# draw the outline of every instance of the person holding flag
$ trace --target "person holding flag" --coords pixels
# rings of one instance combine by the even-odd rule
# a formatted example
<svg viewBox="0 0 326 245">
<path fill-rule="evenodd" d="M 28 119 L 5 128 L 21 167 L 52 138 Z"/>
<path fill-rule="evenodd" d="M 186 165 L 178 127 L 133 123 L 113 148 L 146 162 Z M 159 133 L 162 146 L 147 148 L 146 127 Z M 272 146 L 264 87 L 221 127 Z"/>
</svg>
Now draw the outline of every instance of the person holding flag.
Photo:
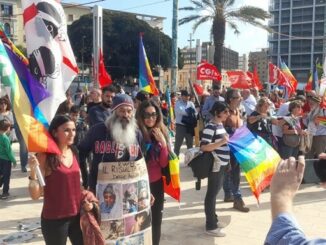
<svg viewBox="0 0 326 245">
<path fill-rule="evenodd" d="M 80 169 L 77 160 L 76 151 L 71 147 L 74 141 L 75 133 L 75 124 L 68 116 L 62 115 L 58 115 L 52 121 L 49 127 L 49 132 L 59 147 L 61 154 L 47 153 L 39 153 L 36 155 L 31 155 L 28 161 L 31 170 L 29 178 L 29 192 L 33 200 L 39 199 L 43 193 L 44 198 L 41 216 L 41 226 L 42 232 L 46 245 L 65 245 L 68 237 L 73 245 L 78 245 L 83 244 L 82 232 L 80 226 L 80 206 L 81 196 Z M 45 180 L 45 185 L 42 189 L 37 176 L 37 166 L 39 167 Z"/>
</svg>

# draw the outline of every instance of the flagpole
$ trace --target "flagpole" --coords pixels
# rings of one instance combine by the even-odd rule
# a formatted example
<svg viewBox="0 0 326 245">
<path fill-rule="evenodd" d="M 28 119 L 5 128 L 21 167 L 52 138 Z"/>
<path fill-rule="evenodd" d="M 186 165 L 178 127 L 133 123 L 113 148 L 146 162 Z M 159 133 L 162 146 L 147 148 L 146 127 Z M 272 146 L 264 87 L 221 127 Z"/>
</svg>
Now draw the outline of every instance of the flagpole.
<svg viewBox="0 0 326 245">
<path fill-rule="evenodd" d="M 100 50 L 103 50 L 103 24 L 102 11 L 102 7 L 97 5 L 95 5 L 93 11 L 93 51 L 94 57 L 93 64 L 94 62 L 93 86 L 97 88 L 99 87 L 99 83 L 98 79 L 99 75 L 99 66 Z"/>
<path fill-rule="evenodd" d="M 173 10 L 172 29 L 172 60 L 171 79 L 171 90 L 172 92 L 176 92 L 177 88 L 177 84 L 178 66 L 178 48 L 177 44 L 178 32 L 178 0 L 173 0 Z"/>
</svg>

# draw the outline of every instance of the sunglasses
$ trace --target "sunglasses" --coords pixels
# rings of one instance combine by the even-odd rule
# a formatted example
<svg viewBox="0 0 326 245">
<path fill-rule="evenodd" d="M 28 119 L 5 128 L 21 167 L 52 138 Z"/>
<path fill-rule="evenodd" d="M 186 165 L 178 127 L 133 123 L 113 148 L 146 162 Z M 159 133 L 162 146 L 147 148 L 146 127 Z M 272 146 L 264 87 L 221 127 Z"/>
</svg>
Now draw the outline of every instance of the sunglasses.
<svg viewBox="0 0 326 245">
<path fill-rule="evenodd" d="M 158 117 L 157 116 L 157 113 L 155 112 L 151 113 L 145 113 L 144 116 L 145 119 L 154 118 Z"/>
</svg>

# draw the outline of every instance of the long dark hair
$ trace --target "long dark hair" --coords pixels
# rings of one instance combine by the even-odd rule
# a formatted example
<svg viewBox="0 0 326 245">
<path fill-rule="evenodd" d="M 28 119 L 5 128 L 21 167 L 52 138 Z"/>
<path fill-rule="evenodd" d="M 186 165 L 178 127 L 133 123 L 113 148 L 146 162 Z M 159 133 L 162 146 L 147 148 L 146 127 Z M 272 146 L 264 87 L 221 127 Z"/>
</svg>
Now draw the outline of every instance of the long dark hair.
<svg viewBox="0 0 326 245">
<path fill-rule="evenodd" d="M 160 108 L 157 104 L 157 103 L 151 100 L 146 100 L 141 103 L 137 109 L 136 117 L 138 126 L 142 133 L 144 138 L 146 141 L 150 141 L 151 138 L 150 129 L 147 128 L 144 122 L 145 114 L 145 110 L 149 107 L 154 107 L 157 115 L 155 125 L 152 127 L 157 128 L 159 128 L 163 134 L 167 141 L 168 139 L 168 132 L 166 127 L 163 123 L 163 116 Z"/>
<path fill-rule="evenodd" d="M 73 122 L 73 121 L 69 116 L 65 115 L 56 115 L 51 122 L 48 130 L 53 139 L 56 143 L 58 143 L 57 140 L 54 136 L 56 130 L 62 125 L 68 122 Z M 52 170 L 55 170 L 59 165 L 60 164 L 60 160 L 58 155 L 54 153 L 47 153 L 46 155 L 47 159 L 46 157 L 47 166 Z M 75 155 L 76 153 L 76 152 L 70 145 L 70 147 Z"/>
</svg>

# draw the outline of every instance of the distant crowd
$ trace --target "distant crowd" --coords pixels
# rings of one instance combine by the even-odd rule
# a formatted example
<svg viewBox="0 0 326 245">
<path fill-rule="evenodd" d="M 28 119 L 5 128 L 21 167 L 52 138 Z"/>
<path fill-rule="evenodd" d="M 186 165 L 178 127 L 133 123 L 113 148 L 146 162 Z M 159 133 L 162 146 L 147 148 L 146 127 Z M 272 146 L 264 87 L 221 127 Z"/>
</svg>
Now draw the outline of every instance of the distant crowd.
<svg viewBox="0 0 326 245">
<path fill-rule="evenodd" d="M 316 159 L 326 152 L 326 126 L 321 119 L 326 117 L 326 110 L 321 107 L 321 98 L 315 91 L 294 95 L 286 100 L 281 97 L 280 91 L 276 89 L 268 94 L 254 89 L 226 89 L 215 83 L 209 90 L 199 97 L 193 95 L 186 90 L 170 93 L 170 103 L 165 94 L 154 96 L 142 91 L 134 91 L 128 95 L 122 88 L 111 85 L 100 89 L 94 88 L 86 92 L 78 89 L 75 94 L 67 93 L 67 100 L 60 105 L 56 115 L 49 127 L 49 132 L 60 148 L 62 154 L 39 153 L 29 158 L 27 149 L 12 112 L 8 96 L 0 98 L 0 185 L 2 192 L 1 199 L 9 198 L 11 168 L 17 163 L 11 148 L 11 142 L 19 141 L 20 147 L 20 164 L 22 172 L 26 172 L 29 163 L 29 189 L 33 200 L 44 196 L 44 204 L 41 217 L 43 234 L 46 244 L 65 244 L 68 236 L 73 244 L 103 244 L 107 240 L 136 239 L 135 234 L 146 242 L 146 230 L 151 226 L 151 244 L 159 244 L 164 205 L 164 195 L 162 175 L 162 169 L 168 165 L 169 152 L 173 151 L 179 157 L 181 147 L 185 140 L 187 149 L 194 148 L 194 140 L 202 152 L 214 152 L 220 161 L 209 174 L 204 206 L 206 218 L 205 229 L 207 235 L 221 237 L 226 235 L 223 228 L 227 225 L 220 221 L 216 211 L 216 198 L 220 189 L 224 189 L 224 202 L 232 203 L 233 208 L 241 212 L 250 212 L 241 195 L 240 180 L 240 168 L 227 143 L 236 130 L 244 125 L 254 134 L 259 136 L 276 149 L 282 159 L 304 155 L 309 159 Z M 132 162 L 141 164 L 143 158 L 146 165 L 149 189 L 147 194 L 145 180 L 117 191 L 117 185 L 109 183 L 98 193 L 103 180 L 99 173 L 104 163 L 123 162 Z M 133 226 L 123 232 L 118 219 L 111 219 L 120 209 L 122 214 L 134 214 Z M 36 167 L 40 167 L 46 183 L 44 188 L 39 184 Z M 147 207 L 151 210 L 151 222 L 144 213 Z M 108 218 L 106 229 L 100 220 L 100 216 Z M 173 117 L 171 118 L 169 103 L 173 111 Z M 82 196 L 82 206 L 79 205 Z"/>
</svg>

